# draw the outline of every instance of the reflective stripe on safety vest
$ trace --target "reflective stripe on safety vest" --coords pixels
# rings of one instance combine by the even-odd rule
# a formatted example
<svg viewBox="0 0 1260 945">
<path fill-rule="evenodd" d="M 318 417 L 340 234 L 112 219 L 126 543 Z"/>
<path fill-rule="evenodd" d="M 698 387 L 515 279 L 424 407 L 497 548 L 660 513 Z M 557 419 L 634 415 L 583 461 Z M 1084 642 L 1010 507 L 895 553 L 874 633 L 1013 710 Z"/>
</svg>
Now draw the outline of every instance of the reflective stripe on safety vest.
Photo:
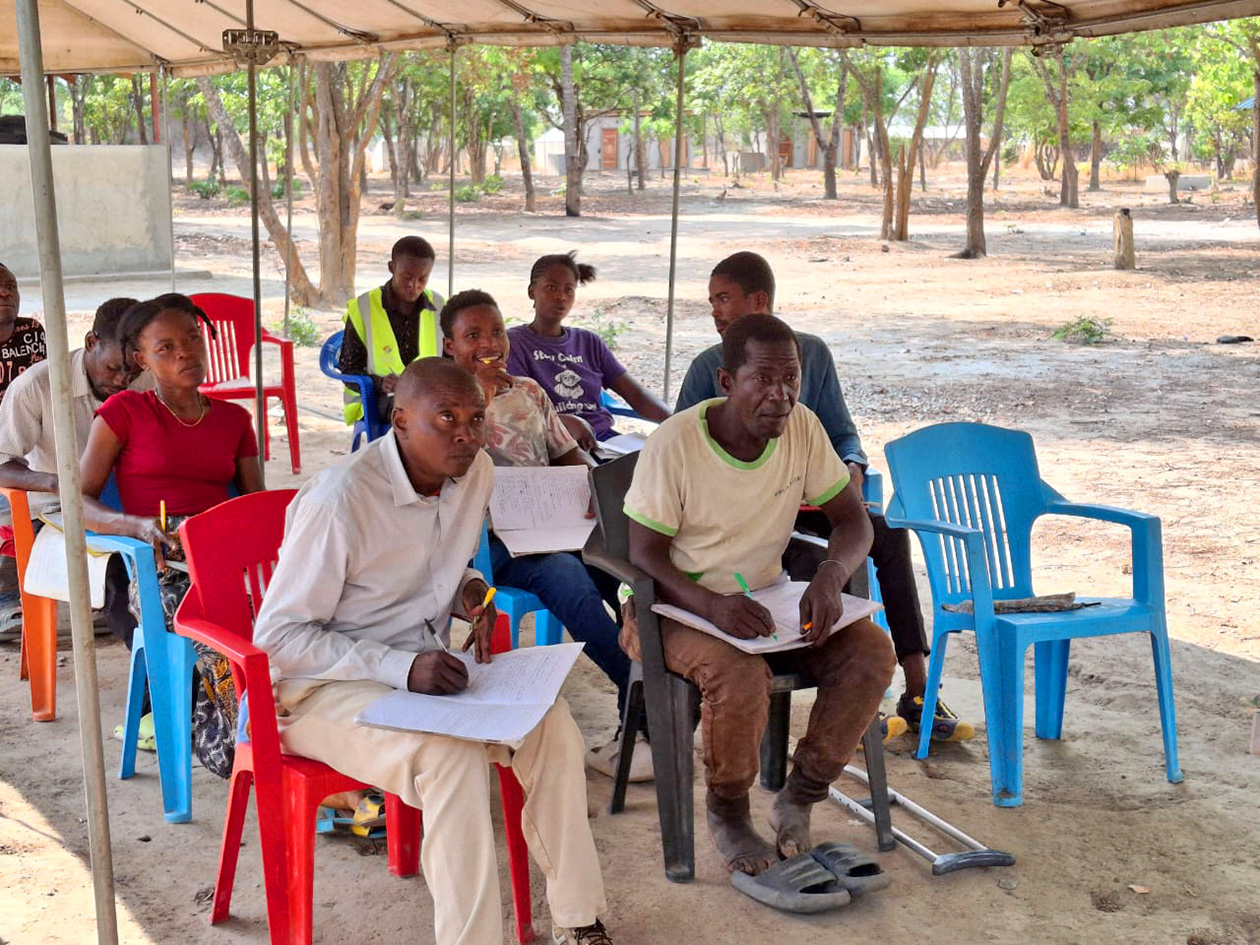
<svg viewBox="0 0 1260 945">
<path fill-rule="evenodd" d="M 367 353 L 367 373 L 376 377 L 401 374 L 406 367 L 400 356 L 396 337 L 383 303 L 382 288 L 376 287 L 348 303 L 346 320 L 363 342 Z M 442 351 L 438 314 L 444 302 L 441 295 L 427 288 L 424 293 L 418 332 L 417 358 L 437 356 Z M 362 401 L 357 387 L 346 385 L 343 394 L 344 405 L 343 415 L 347 424 L 353 424 L 363 417 Z M 369 317 L 364 319 L 363 312 L 366 307 Z"/>
</svg>

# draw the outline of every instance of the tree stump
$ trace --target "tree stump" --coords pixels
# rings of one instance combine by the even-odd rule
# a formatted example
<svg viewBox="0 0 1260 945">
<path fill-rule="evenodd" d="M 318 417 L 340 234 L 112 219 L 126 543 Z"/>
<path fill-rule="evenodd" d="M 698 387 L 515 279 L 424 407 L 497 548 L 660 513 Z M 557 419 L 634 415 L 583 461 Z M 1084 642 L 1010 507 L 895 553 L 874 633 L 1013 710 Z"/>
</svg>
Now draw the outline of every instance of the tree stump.
<svg viewBox="0 0 1260 945">
<path fill-rule="evenodd" d="M 1135 253 L 1133 231 L 1133 221 L 1129 208 L 1121 208 L 1115 215 L 1113 229 L 1115 259 L 1114 264 L 1115 268 L 1121 270 L 1135 270 Z"/>
</svg>

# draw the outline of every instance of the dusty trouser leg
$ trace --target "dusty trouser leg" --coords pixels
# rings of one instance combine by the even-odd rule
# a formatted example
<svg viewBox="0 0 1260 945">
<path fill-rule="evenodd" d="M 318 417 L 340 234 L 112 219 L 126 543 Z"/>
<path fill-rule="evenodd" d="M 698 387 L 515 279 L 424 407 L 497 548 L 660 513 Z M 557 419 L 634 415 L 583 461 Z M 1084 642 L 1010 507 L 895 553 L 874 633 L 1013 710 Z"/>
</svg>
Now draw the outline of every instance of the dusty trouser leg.
<svg viewBox="0 0 1260 945">
<path fill-rule="evenodd" d="M 813 804 L 828 796 L 829 785 L 839 777 L 876 712 L 895 669 L 894 651 L 886 634 L 867 618 L 835 632 L 821 648 L 789 652 L 776 659 L 776 669 L 796 669 L 810 674 L 818 685 L 805 736 L 799 741 L 793 757 L 794 766 L 782 791 L 777 795 L 771 820 L 778 834 L 779 853 L 789 855 L 809 849 L 809 811 Z"/>
<path fill-rule="evenodd" d="M 522 828 L 529 850 L 546 877 L 548 903 L 554 925 L 569 928 L 591 925 L 607 909 L 600 865 L 588 819 L 583 740 L 564 700 L 560 698 L 512 756 L 511 765 L 524 790 L 526 800 L 522 813 Z"/>
<path fill-rule="evenodd" d="M 490 813 L 490 751 L 481 743 L 439 736 L 356 726 L 355 715 L 393 689 L 370 681 L 332 682 L 313 688 L 296 679 L 277 686 L 277 700 L 282 710 L 281 739 L 284 751 L 322 761 L 342 773 L 400 796 L 406 803 L 424 810 L 424 841 L 421 848 L 421 865 L 434 902 L 435 942 L 439 945 L 477 945 L 502 941 L 503 933 L 499 878 Z"/>
<path fill-rule="evenodd" d="M 773 859 L 773 851 L 751 826 L 749 792 L 759 770 L 759 747 L 768 717 L 771 672 L 764 658 L 743 652 L 716 638 L 668 620 L 661 621 L 666 666 L 695 684 L 701 692 L 701 720 L 707 789 L 706 804 L 711 834 L 728 868 L 754 874 L 766 868 Z"/>
</svg>

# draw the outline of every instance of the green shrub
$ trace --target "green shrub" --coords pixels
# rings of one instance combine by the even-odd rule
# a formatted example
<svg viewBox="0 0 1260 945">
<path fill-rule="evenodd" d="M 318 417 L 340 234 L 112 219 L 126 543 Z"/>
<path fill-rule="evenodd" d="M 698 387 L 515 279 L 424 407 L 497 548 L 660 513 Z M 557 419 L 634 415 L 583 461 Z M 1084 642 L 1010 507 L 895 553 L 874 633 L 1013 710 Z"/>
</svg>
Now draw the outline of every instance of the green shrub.
<svg viewBox="0 0 1260 945">
<path fill-rule="evenodd" d="M 1106 340 L 1110 334 L 1111 319 L 1104 319 L 1081 316 L 1076 320 L 1066 323 L 1051 334 L 1054 339 L 1075 344 L 1093 345 Z"/>
<path fill-rule="evenodd" d="M 200 199 L 207 200 L 218 196 L 222 189 L 220 183 L 213 178 L 209 178 L 204 181 L 194 181 L 188 185 L 188 190 L 197 195 Z"/>
<path fill-rule="evenodd" d="M 596 306 L 591 312 L 589 318 L 591 330 L 599 336 L 610 349 L 617 349 L 619 342 L 619 338 L 629 327 L 626 322 L 606 316 L 601 306 Z"/>
<path fill-rule="evenodd" d="M 281 180 L 275 183 L 271 190 L 271 196 L 275 199 L 281 199 L 285 198 L 285 182 Z M 301 183 L 298 179 L 294 179 L 292 183 L 293 189 L 293 194 L 295 198 L 299 197 L 302 189 Z"/>
<path fill-rule="evenodd" d="M 484 193 L 489 194 L 493 194 L 502 191 L 505 185 L 501 176 L 496 174 L 491 174 L 485 178 L 484 182 L 480 185 Z"/>
<path fill-rule="evenodd" d="M 457 202 L 466 203 L 476 202 L 481 197 L 482 193 L 480 187 L 473 185 L 464 185 L 456 188 L 454 196 Z"/>
<path fill-rule="evenodd" d="M 250 199 L 249 191 L 243 187 L 227 187 L 225 194 L 228 204 L 235 206 L 249 203 Z"/>
<path fill-rule="evenodd" d="M 315 323 L 308 309 L 301 307 L 294 307 L 290 313 L 288 338 L 299 347 L 311 347 L 318 346 L 322 340 L 320 329 Z M 283 333 L 283 322 L 272 326 L 275 331 Z"/>
</svg>

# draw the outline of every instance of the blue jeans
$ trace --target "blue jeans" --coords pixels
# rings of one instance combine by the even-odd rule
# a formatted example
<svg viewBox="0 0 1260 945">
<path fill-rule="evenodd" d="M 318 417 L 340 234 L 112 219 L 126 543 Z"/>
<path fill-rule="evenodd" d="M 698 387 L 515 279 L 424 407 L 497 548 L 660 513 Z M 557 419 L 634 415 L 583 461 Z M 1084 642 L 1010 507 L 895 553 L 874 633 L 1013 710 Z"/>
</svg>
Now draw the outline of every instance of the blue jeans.
<svg viewBox="0 0 1260 945">
<path fill-rule="evenodd" d="M 618 644 L 618 625 L 605 608 L 605 600 L 619 613 L 617 597 L 618 580 L 596 569 L 587 568 L 576 554 L 566 553 L 512 557 L 499 539 L 490 535 L 491 562 L 496 582 L 531 592 L 560 620 L 573 638 L 585 644 L 584 651 L 618 689 L 618 710 L 623 709 L 630 669 L 630 661 Z"/>
</svg>

